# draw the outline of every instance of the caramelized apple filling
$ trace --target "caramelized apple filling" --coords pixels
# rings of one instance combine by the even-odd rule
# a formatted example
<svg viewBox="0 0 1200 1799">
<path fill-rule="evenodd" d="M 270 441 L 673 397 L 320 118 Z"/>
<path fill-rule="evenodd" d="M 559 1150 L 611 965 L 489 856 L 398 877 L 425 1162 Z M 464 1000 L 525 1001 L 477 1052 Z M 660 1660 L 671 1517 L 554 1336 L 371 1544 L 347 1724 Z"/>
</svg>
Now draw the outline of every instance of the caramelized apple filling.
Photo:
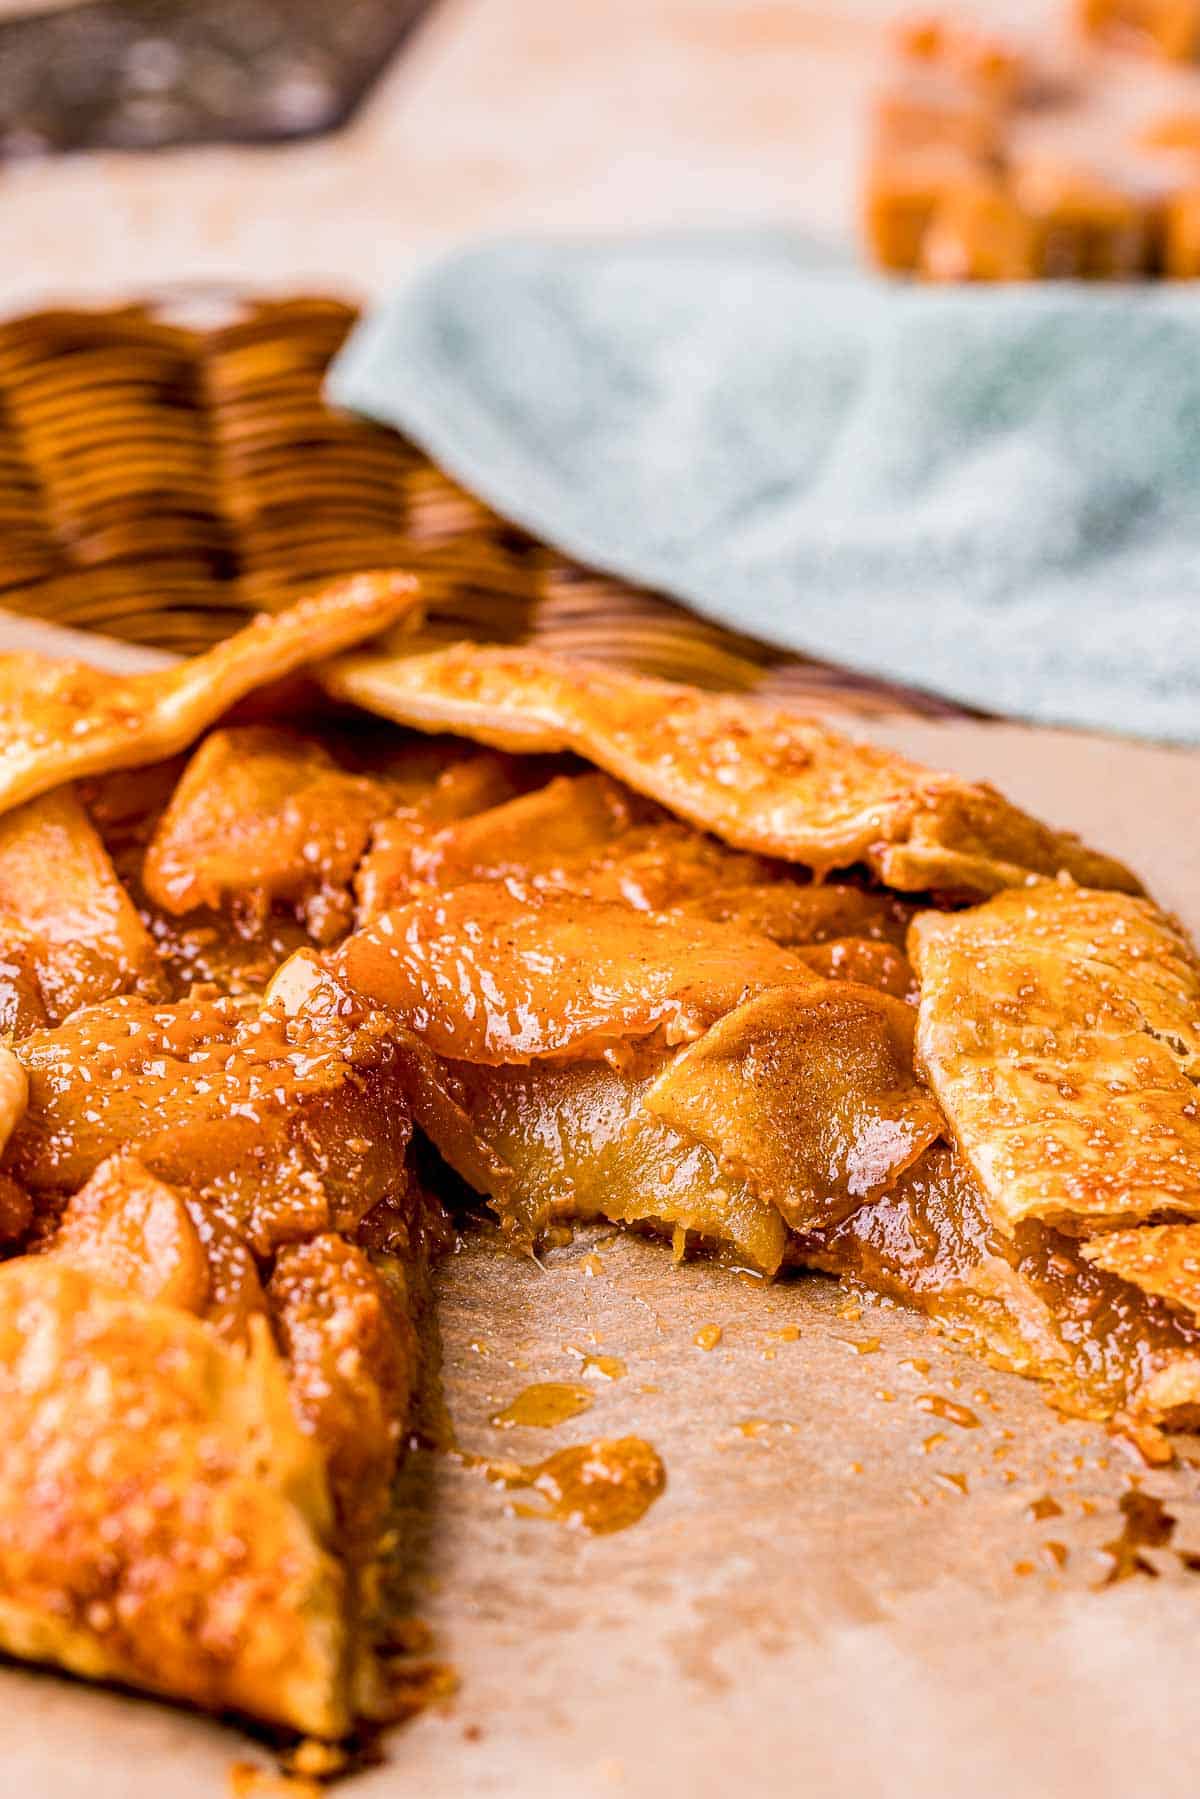
<svg viewBox="0 0 1200 1799">
<path fill-rule="evenodd" d="M 251 1317 L 266 1314 L 266 1304 L 254 1255 L 227 1206 L 190 1188 L 173 1187 L 155 1177 L 134 1155 L 121 1153 L 105 1160 L 65 1206 L 44 1252 L 125 1291 L 199 1315 L 229 1341 L 246 1342 Z"/>
<path fill-rule="evenodd" d="M 635 1039 L 656 1036 L 667 1042 L 688 1040 L 751 994 L 779 984 L 801 985 L 816 978 L 790 953 L 729 926 L 670 914 L 650 915 L 620 905 L 501 881 L 472 883 L 386 914 L 339 947 L 333 968 L 349 987 L 388 1011 L 442 1056 L 498 1064 L 558 1056 L 576 1059 L 597 1055 Z"/>
<path fill-rule="evenodd" d="M 637 798 L 604 775 L 593 773 L 574 776 L 561 775 L 530 792 L 438 830 L 415 850 L 412 863 L 413 883 L 427 883 L 444 888 L 466 882 L 553 875 L 577 862 L 598 855 L 633 825 Z"/>
<path fill-rule="evenodd" d="M 125 991 L 160 997 L 166 991 L 151 937 L 121 883 L 101 841 L 73 790 L 68 786 L 34 800 L 0 818 L 0 1018 L 10 1035 L 20 1035 L 37 1024 L 58 1022 L 78 1007 Z"/>
<path fill-rule="evenodd" d="M 678 1229 L 734 1251 L 735 1256 L 766 1273 L 774 1273 L 782 1259 L 786 1233 L 780 1214 L 744 1180 L 723 1173 L 710 1149 L 652 1115 L 644 1104 L 662 1059 L 650 1058 L 647 1066 L 622 1072 L 603 1062 L 499 1067 L 453 1065 L 459 1091 L 476 1130 L 509 1168 L 512 1185 L 496 1197 L 501 1216 L 528 1242 L 553 1216 L 592 1217 Z M 438 1144 L 453 1163 L 453 1148 Z"/>
<path fill-rule="evenodd" d="M 312 1730 L 341 1732 L 354 1709 L 369 1712 L 381 1703 L 382 1687 L 371 1653 L 376 1574 L 391 1487 L 402 1448 L 417 1358 L 416 1315 L 422 1302 L 429 1255 L 438 1242 L 438 1209 L 412 1181 L 406 1155 L 411 1129 L 394 1041 L 364 1026 L 282 1020 L 226 1000 L 157 1008 L 132 998 L 84 1009 L 55 1031 L 38 1032 L 20 1046 L 32 1076 L 31 1102 L 11 1142 L 11 1161 L 25 1171 L 39 1213 L 40 1253 L 16 1264 L 54 1266 L 86 1282 L 91 1310 L 122 1301 L 131 1339 L 157 1316 L 188 1316 L 275 1382 L 310 1457 L 315 1506 L 332 1498 L 333 1514 L 320 1522 L 321 1544 L 343 1560 L 323 1641 L 336 1629 L 346 1640 L 323 1664 L 317 1693 L 267 1708 Z M 251 1703 L 241 1684 L 247 1657 L 239 1651 L 234 1672 L 186 1680 L 168 1663 L 168 1686 L 205 1702 Z M 114 1637 L 92 1627 L 80 1651 L 95 1668 L 156 1684 Z M 12 1568 L 38 1555 L 27 1537 L 7 1548 L 0 1528 L 0 1595 L 13 1587 Z M 145 1578 L 164 1579 L 166 1596 L 181 1590 L 150 1561 Z M 73 1592 L 82 1575 L 66 1564 L 60 1574 Z"/>
<path fill-rule="evenodd" d="M 343 1539 L 359 1551 L 373 1543 L 386 1513 L 418 1362 L 417 1341 L 408 1278 L 421 1276 L 419 1267 L 408 1271 L 396 1257 L 379 1263 L 361 1248 L 331 1233 L 282 1247 L 266 1287 L 276 1329 L 288 1366 L 290 1388 L 303 1424 L 325 1453 L 333 1499 Z"/>
<path fill-rule="evenodd" d="M 275 901 L 295 906 L 316 942 L 330 941 L 348 928 L 354 910 L 349 885 L 375 822 L 393 809 L 394 801 L 385 783 L 343 771 L 320 744 L 261 726 L 213 732 L 190 760 L 146 850 L 141 882 L 150 899 L 172 916 L 233 901 L 247 923 L 266 919 Z"/>
<path fill-rule="evenodd" d="M 208 1297 L 208 1259 L 183 1194 L 151 1175 L 133 1156 L 115 1156 L 100 1165 L 85 1186 L 68 1202 L 46 1252 L 127 1292 L 199 1315 Z"/>
<path fill-rule="evenodd" d="M 264 912 L 260 896 L 248 905 L 195 906 L 180 915 L 155 903 L 144 888 L 143 873 L 146 854 L 187 763 L 182 757 L 144 769 L 113 773 L 80 784 L 80 794 L 115 869 L 151 941 L 158 962 L 165 997 L 180 999 L 199 986 L 236 996 L 261 992 L 282 960 L 312 939 L 291 906 L 277 902 Z"/>
<path fill-rule="evenodd" d="M 382 1020 L 347 1031 L 331 1020 L 284 1019 L 229 1000 L 184 1002 L 164 1007 L 131 997 L 84 1009 L 62 1026 L 33 1032 L 16 1049 L 29 1080 L 29 1106 L 9 1143 L 5 1167 L 36 1195 L 63 1196 L 76 1192 L 109 1156 L 131 1152 L 157 1179 L 210 1196 L 228 1207 L 258 1253 L 327 1230 L 352 1230 L 374 1203 L 406 1186 L 405 1154 L 411 1130 L 394 1041 Z"/>
<path fill-rule="evenodd" d="M 828 1223 L 889 1186 L 944 1130 L 942 1115 L 912 1074 L 913 1013 L 909 1007 L 867 988 L 827 981 L 801 989 L 779 987 L 736 1008 L 670 1062 L 646 1094 L 646 1106 L 654 1116 L 709 1148 L 726 1175 L 744 1180 L 796 1230 Z"/>
<path fill-rule="evenodd" d="M 382 1008 L 446 1062 L 458 1116 L 503 1165 L 508 1179 L 483 1183 L 518 1237 L 530 1242 L 550 1215 L 566 1212 L 663 1225 L 697 1234 L 769 1273 L 779 1264 L 785 1225 L 830 1220 L 884 1186 L 942 1132 L 942 1116 L 912 1075 L 913 1011 L 869 987 L 818 979 L 799 958 L 726 922 L 648 913 L 615 902 L 518 884 L 510 878 L 468 884 L 386 915 L 342 943 L 327 974 L 303 957 L 283 969 L 271 989 L 271 1004 L 298 1017 L 318 1006 L 335 1016 L 349 1002 Z M 444 1155 L 468 1179 L 457 1120 L 417 1110 Z M 670 1045 L 691 1040 L 692 1047 L 673 1057 Z"/>
<path fill-rule="evenodd" d="M 358 923 L 364 924 L 413 896 L 420 883 L 414 867 L 414 855 L 430 840 L 457 821 L 494 809 L 542 784 L 552 774 L 551 766 L 536 758 L 516 758 L 471 749 L 453 741 L 415 740 L 385 761 L 383 771 L 398 800 L 393 811 L 374 826 L 369 847 L 354 876 Z"/>
<path fill-rule="evenodd" d="M 873 941 L 903 950 L 915 907 L 896 895 L 838 882 L 805 882 L 777 878 L 773 881 L 718 886 L 685 899 L 681 909 L 695 915 L 736 924 L 785 947 L 825 945 L 838 940 Z"/>
</svg>

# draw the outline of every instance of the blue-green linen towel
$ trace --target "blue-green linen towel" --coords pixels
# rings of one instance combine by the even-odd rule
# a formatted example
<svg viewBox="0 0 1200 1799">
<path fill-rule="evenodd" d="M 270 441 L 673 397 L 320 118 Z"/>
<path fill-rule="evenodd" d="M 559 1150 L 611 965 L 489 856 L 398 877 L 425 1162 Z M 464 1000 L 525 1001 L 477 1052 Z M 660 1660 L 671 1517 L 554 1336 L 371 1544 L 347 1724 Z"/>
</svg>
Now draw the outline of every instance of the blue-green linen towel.
<svg viewBox="0 0 1200 1799">
<path fill-rule="evenodd" d="M 1015 288 L 935 289 L 882 282 L 843 266 L 819 266 L 807 245 L 778 234 L 721 235 L 610 242 L 504 241 L 459 254 L 426 272 L 359 326 L 330 374 L 333 401 L 397 426 L 500 512 L 585 561 L 676 595 L 700 612 L 778 643 L 1004 713 L 1180 741 L 1200 741 L 1200 295 L 1182 285 L 1097 290 L 1064 283 Z"/>
</svg>

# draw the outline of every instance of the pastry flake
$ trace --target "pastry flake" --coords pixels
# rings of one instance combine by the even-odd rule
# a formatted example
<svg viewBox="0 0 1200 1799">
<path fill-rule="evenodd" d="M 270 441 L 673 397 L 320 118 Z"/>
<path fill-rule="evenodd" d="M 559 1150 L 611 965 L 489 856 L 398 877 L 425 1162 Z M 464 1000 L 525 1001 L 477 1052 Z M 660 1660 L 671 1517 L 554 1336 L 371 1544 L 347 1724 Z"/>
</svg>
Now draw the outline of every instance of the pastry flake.
<svg viewBox="0 0 1200 1799">
<path fill-rule="evenodd" d="M 329 665 L 322 677 L 330 693 L 422 730 L 453 730 L 503 750 L 542 752 L 573 751 L 685 820 L 740 849 L 804 864 L 820 872 L 864 862 L 885 885 L 908 892 L 944 887 L 978 895 L 1063 871 L 1093 886 L 1137 891 L 1137 878 L 1117 861 L 1089 850 L 1073 836 L 1044 827 L 986 786 L 931 771 L 886 750 L 847 739 L 822 725 L 752 699 L 715 694 L 562 659 L 532 649 L 460 644 L 431 651 L 417 643 L 393 645 L 387 653 L 346 657 Z"/>
<path fill-rule="evenodd" d="M 146 1655 L 88 1662 L 88 1669 L 213 1706 L 238 1707 L 320 1734 L 341 1735 L 357 1713 L 386 1710 L 387 1689 L 374 1648 L 376 1567 L 386 1545 L 385 1503 L 402 1449 L 416 1361 L 416 1316 L 441 1212 L 414 1180 L 407 1158 L 411 1124 L 395 1043 L 357 1022 L 275 1019 L 258 1003 L 190 1000 L 171 1007 L 129 998 L 85 1008 L 55 1030 L 32 1032 L 14 1056 L 30 1078 L 31 1100 L 10 1144 L 6 1177 L 30 1197 L 42 1248 L 4 1266 L 83 1282 L 63 1304 L 135 1306 L 133 1356 L 112 1430 L 135 1411 L 136 1359 L 159 1351 L 136 1340 L 144 1321 L 173 1320 L 162 1356 L 164 1379 L 179 1365 L 199 1404 L 216 1376 L 185 1358 L 186 1327 L 230 1357 L 230 1384 L 265 1366 L 302 1448 L 321 1509 L 320 1545 L 329 1567 L 328 1632 L 339 1645 L 324 1678 L 323 1710 L 249 1684 L 241 1673 L 188 1677 L 158 1644 L 159 1624 L 145 1625 Z M 159 1457 L 196 1532 L 239 1530 L 244 1503 L 219 1497 L 211 1520 L 189 1493 L 196 1479 L 178 1435 L 151 1412 L 145 1458 Z M 63 1610 L 52 1588 L 22 1589 L 0 1554 L 0 1597 L 19 1587 L 25 1635 L 3 1640 L 21 1652 L 82 1666 L 39 1612 Z M 187 1598 L 174 1595 L 180 1631 L 198 1629 L 209 1606 L 221 1617 L 230 1609 L 219 1568 L 196 1542 Z M 82 1350 L 64 1360 L 49 1415 L 80 1412 L 92 1441 L 100 1427 L 73 1397 L 104 1363 Z M 230 1587 L 247 1613 L 238 1630 L 271 1643 L 272 1613 L 252 1584 Z M 69 1521 L 96 1553 L 98 1510 L 77 1482 L 63 1498 Z M 269 1446 L 256 1425 L 247 1453 L 270 1498 Z M 284 1581 L 299 1553 L 284 1545 L 280 1604 L 300 1604 Z M 117 1498 L 132 1492 L 133 1474 L 116 1462 Z M 197 1454 L 214 1455 L 214 1425 L 205 1421 Z M 301 1666 L 303 1642 L 277 1650 Z M 0 1543 L 3 1539 L 4 1473 L 0 1468 Z"/>
<path fill-rule="evenodd" d="M 926 912 L 914 921 L 908 940 L 920 987 L 918 1058 L 998 1226 L 1011 1233 L 1025 1220 L 1043 1221 L 1079 1235 L 1167 1215 L 1200 1215 L 1200 964 L 1179 929 L 1146 900 L 1050 882 L 959 913 Z"/>
</svg>

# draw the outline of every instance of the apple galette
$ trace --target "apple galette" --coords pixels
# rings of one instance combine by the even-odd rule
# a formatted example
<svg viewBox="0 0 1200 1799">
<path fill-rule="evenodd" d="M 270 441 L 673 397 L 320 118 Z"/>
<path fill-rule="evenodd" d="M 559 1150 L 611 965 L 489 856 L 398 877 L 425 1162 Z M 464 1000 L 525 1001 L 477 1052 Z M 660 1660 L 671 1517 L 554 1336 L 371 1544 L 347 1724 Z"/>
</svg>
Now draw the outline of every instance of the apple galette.
<svg viewBox="0 0 1200 1799">
<path fill-rule="evenodd" d="M 422 640 L 415 582 L 381 574 L 333 586 L 188 665 L 128 679 L 21 655 L 0 660 L 0 1396 L 0 1645 L 11 1653 L 334 1738 L 387 1709 L 380 1563 L 419 1357 L 428 1272 L 464 1184 L 492 1205 L 516 1254 L 565 1218 L 607 1218 L 759 1272 L 815 1268 L 925 1310 L 998 1364 L 1038 1377 L 1059 1407 L 1130 1431 L 1151 1456 L 1200 1418 L 1200 968 L 1187 941 L 1120 863 L 1025 815 L 988 787 L 930 771 L 780 710 L 512 649 Z M 307 689 L 275 685 L 306 666 Z"/>
</svg>

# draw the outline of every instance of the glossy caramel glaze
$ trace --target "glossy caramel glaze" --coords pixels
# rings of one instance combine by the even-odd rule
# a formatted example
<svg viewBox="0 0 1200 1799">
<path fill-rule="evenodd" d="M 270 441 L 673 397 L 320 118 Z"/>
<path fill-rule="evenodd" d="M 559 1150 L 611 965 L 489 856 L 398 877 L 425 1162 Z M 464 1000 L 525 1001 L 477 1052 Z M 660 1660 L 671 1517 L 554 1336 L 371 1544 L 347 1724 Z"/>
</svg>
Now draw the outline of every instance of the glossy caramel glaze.
<svg viewBox="0 0 1200 1799">
<path fill-rule="evenodd" d="M 472 762 L 463 763 L 460 778 L 451 785 L 451 768 L 424 800 L 376 826 L 372 848 L 361 866 L 359 880 L 361 922 L 431 887 L 444 888 L 470 880 L 516 878 L 533 887 L 565 890 L 583 898 L 614 901 L 645 911 L 688 909 L 690 900 L 705 917 L 703 900 L 728 890 L 750 888 L 780 871 L 767 860 L 731 850 L 718 840 L 683 825 L 605 775 L 552 775 L 520 792 L 517 772 L 537 765 L 537 758 L 483 760 L 485 774 L 502 764 L 505 787 L 496 804 L 476 803 L 491 783 L 471 781 Z"/>
<path fill-rule="evenodd" d="M 285 1245 L 277 1255 L 266 1291 L 278 1337 L 287 1362 L 290 1388 L 303 1424 L 323 1450 L 342 1538 L 357 1557 L 370 1552 L 387 1511 L 418 1360 L 418 1344 L 404 1263 L 394 1257 L 382 1262 L 337 1235 L 325 1233 L 303 1242 Z"/>
<path fill-rule="evenodd" d="M 145 857 L 188 761 L 182 756 L 143 769 L 115 772 L 79 784 L 79 792 L 116 871 L 152 941 L 167 998 L 180 999 L 200 985 L 235 997 L 262 991 L 283 959 L 312 940 L 291 907 L 277 904 L 264 911 L 260 892 L 244 905 L 235 898 L 221 908 L 198 905 L 179 915 L 152 901 L 143 884 Z"/>
<path fill-rule="evenodd" d="M 490 1418 L 492 1425 L 498 1429 L 521 1428 L 553 1428 L 588 1410 L 594 1402 L 594 1395 L 585 1387 L 574 1383 L 556 1382 L 537 1382 L 523 1389 Z"/>
<path fill-rule="evenodd" d="M 833 881 L 809 882 L 776 880 L 721 885 L 685 899 L 682 909 L 701 916 L 737 924 L 786 947 L 824 945 L 843 939 L 884 943 L 902 951 L 915 906 L 891 893 Z"/>
<path fill-rule="evenodd" d="M 392 1040 L 353 1027 L 291 1025 L 226 1001 L 154 1008 L 133 999 L 89 1009 L 21 1051 L 40 1064 L 24 1145 L 42 1226 L 42 1251 L 13 1266 L 64 1270 L 104 1291 L 173 1316 L 191 1315 L 215 1342 L 270 1360 L 275 1384 L 304 1434 L 321 1505 L 334 1504 L 321 1539 L 340 1563 L 329 1625 L 341 1644 L 323 1679 L 331 1724 L 316 1719 L 305 1727 L 341 1733 L 354 1709 L 386 1710 L 386 1680 L 372 1652 L 377 1560 L 417 1362 L 417 1326 L 434 1214 L 406 1167 L 410 1126 Z M 225 1688 L 196 1687 L 168 1661 L 158 1673 L 120 1659 L 92 1610 L 69 1638 L 28 1619 L 7 1638 L 0 1603 L 0 1643 L 215 1703 Z M 245 1686 L 253 1658 L 241 1642 L 232 1644 L 227 1702 L 288 1718 L 286 1685 L 277 1698 Z M 54 1184 L 70 1186 L 110 1137 L 124 1141 L 58 1211 Z M 107 1476 L 97 1468 L 96 1505 L 105 1503 Z M 162 1455 L 171 1456 L 170 1440 L 153 1439 Z M 245 1602 L 266 1615 L 252 1591 Z"/>
<path fill-rule="evenodd" d="M 38 1023 L 57 1023 L 78 1007 L 127 991 L 165 998 L 166 986 L 151 936 L 119 878 L 101 840 L 73 789 L 65 786 L 0 816 L 0 1020 L 11 1035 L 21 1035 Z"/>
<path fill-rule="evenodd" d="M 792 954 L 729 926 L 670 914 L 648 916 L 629 907 L 500 881 L 471 883 L 389 913 L 342 943 L 333 965 L 347 985 L 396 1017 L 438 1054 L 492 1065 L 551 1057 L 594 1057 L 632 1040 L 656 1036 L 669 1043 L 689 1040 L 747 996 L 776 985 L 816 980 Z"/>
<path fill-rule="evenodd" d="M 0 1172 L 0 1248 L 7 1248 L 21 1243 L 29 1234 L 34 1215 L 31 1195 L 10 1176 Z"/>
<path fill-rule="evenodd" d="M 653 1057 L 646 1065 L 622 1071 L 603 1062 L 497 1068 L 461 1064 L 454 1067 L 463 1103 L 476 1128 L 510 1173 L 509 1186 L 495 1195 L 499 1213 L 519 1241 L 530 1242 L 552 1217 L 596 1217 L 686 1231 L 713 1245 L 729 1247 L 740 1260 L 771 1274 L 782 1260 L 786 1233 L 780 1214 L 742 1179 L 723 1174 L 711 1150 L 650 1114 L 643 1103 L 662 1061 Z M 443 1153 L 454 1161 L 454 1143 L 442 1142 Z"/>
<path fill-rule="evenodd" d="M 183 1194 L 151 1175 L 134 1156 L 120 1155 L 105 1160 L 66 1205 L 45 1253 L 125 1292 L 199 1315 L 205 1311 L 209 1293 L 208 1256 Z"/>
<path fill-rule="evenodd" d="M 478 750 L 451 740 L 415 740 L 406 745 L 402 756 L 387 756 L 381 771 L 398 800 L 391 814 L 375 823 L 368 848 L 354 875 L 358 923 L 363 924 L 412 897 L 422 886 L 413 858 L 454 822 L 497 807 L 551 778 L 552 770 L 536 758 L 516 758 Z M 437 754 L 422 757 L 426 745 Z"/>
<path fill-rule="evenodd" d="M 656 1451 L 641 1438 L 628 1437 L 619 1439 L 603 1439 L 560 1450 L 536 1465 L 522 1469 L 518 1477 L 505 1479 L 504 1485 L 531 1489 L 545 1501 L 545 1510 L 527 1514 L 536 1517 L 544 1517 L 593 1534 L 608 1534 L 637 1524 L 666 1487 L 665 1469 Z"/>
<path fill-rule="evenodd" d="M 490 1483 L 510 1491 L 536 1493 L 544 1503 L 537 1506 L 516 1502 L 512 1509 L 519 1516 L 558 1523 L 593 1534 L 609 1534 L 636 1525 L 666 1488 L 666 1470 L 658 1453 L 648 1442 L 634 1436 L 616 1439 L 598 1439 L 559 1450 L 539 1462 L 529 1465 L 477 1455 L 451 1445 L 448 1453 L 461 1464 L 483 1475 Z"/>
<path fill-rule="evenodd" d="M 411 865 L 413 883 L 447 887 L 473 881 L 556 876 L 579 862 L 602 856 L 607 846 L 627 834 L 639 809 L 636 797 L 606 776 L 591 773 L 573 776 L 561 775 L 525 794 L 441 828 L 414 849 Z"/>
<path fill-rule="evenodd" d="M 285 1020 L 229 1000 L 180 1002 L 167 1007 L 130 997 L 83 1010 L 60 1027 L 33 1032 L 16 1049 L 30 1082 L 30 1106 L 10 1141 L 5 1168 L 37 1194 L 70 1194 L 110 1155 L 130 1150 L 161 1180 L 209 1191 L 229 1205 L 258 1251 L 329 1229 L 352 1229 L 374 1203 L 405 1184 L 405 1151 L 411 1130 L 397 1067 L 397 1047 L 382 1023 L 347 1032 L 331 1021 Z"/>
<path fill-rule="evenodd" d="M 1135 1487 L 1126 1491 L 1120 1498 L 1122 1525 L 1118 1536 L 1104 1544 L 1102 1550 L 1109 1564 L 1100 1584 L 1107 1586 L 1138 1576 L 1158 1579 L 1159 1569 L 1142 1553 L 1146 1548 L 1163 1549 L 1169 1544 L 1174 1534 L 1176 1520 L 1158 1498 Z"/>
<path fill-rule="evenodd" d="M 918 998 L 918 989 L 914 973 L 906 956 L 889 943 L 856 937 L 840 937 L 810 946 L 798 947 L 797 952 L 806 965 L 827 979 L 851 982 L 861 986 L 867 986 L 914 1005 Z"/>
</svg>

